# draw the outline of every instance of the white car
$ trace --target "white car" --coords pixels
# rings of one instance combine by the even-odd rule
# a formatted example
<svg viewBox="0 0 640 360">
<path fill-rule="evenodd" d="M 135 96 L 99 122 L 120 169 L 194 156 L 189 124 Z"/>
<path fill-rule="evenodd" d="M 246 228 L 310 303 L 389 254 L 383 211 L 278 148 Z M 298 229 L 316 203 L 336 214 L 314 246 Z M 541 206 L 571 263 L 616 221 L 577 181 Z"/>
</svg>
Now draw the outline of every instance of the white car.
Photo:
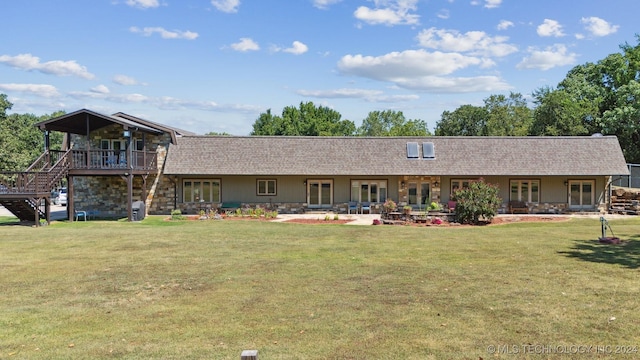
<svg viewBox="0 0 640 360">
<path fill-rule="evenodd" d="M 67 188 L 61 188 L 59 193 L 58 202 L 60 205 L 65 206 L 67 205 Z"/>
</svg>

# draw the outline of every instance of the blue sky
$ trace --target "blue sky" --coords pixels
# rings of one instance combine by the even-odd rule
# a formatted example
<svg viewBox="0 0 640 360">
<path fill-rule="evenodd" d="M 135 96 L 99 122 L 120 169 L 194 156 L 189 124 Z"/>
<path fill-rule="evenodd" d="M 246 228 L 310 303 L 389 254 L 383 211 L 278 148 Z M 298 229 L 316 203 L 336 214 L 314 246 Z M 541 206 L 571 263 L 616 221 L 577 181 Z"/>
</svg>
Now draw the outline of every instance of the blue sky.
<svg viewBox="0 0 640 360">
<path fill-rule="evenodd" d="M 537 88 L 557 85 L 573 66 L 603 59 L 625 43 L 636 46 L 638 0 L 192 0 L 12 0 L 2 4 L 0 55 L 0 93 L 6 94 L 14 105 L 10 112 L 43 115 L 59 110 L 70 112 L 85 108 L 110 115 L 119 111 L 201 134 L 212 131 L 248 136 L 258 115 L 268 109 L 279 116 L 283 108 L 309 101 L 332 108 L 359 126 L 371 110 L 401 110 L 408 119 L 422 119 L 433 129 L 443 111 L 451 111 L 464 104 L 481 105 L 489 95 L 519 92 L 527 97 Z"/>
</svg>

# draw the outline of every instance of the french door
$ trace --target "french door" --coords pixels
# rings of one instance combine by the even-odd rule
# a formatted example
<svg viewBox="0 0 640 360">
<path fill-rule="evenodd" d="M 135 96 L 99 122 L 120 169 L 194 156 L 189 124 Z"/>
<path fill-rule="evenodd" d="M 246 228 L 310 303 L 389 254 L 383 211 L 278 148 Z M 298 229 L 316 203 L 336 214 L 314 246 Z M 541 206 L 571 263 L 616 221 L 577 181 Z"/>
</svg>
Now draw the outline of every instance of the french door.
<svg viewBox="0 0 640 360">
<path fill-rule="evenodd" d="M 594 195 L 595 182 L 592 180 L 570 180 L 568 185 L 569 187 L 569 209 L 593 209 L 595 206 L 595 193 Z"/>
<path fill-rule="evenodd" d="M 331 207 L 333 202 L 333 180 L 307 180 L 307 202 L 309 208 L 320 208 Z"/>
</svg>

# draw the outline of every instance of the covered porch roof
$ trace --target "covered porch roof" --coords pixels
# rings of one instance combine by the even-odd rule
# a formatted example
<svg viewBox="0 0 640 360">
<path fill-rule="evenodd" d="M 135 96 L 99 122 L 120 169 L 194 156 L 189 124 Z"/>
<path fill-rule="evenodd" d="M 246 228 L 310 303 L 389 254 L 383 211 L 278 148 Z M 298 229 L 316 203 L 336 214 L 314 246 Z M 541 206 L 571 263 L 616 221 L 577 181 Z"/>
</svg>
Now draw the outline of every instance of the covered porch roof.
<svg viewBox="0 0 640 360">
<path fill-rule="evenodd" d="M 141 131 L 153 134 L 162 134 L 165 130 L 152 127 L 123 117 L 106 115 L 85 109 L 83 109 L 54 118 L 34 124 L 42 130 L 55 131 L 83 135 L 87 134 L 92 131 L 114 124 L 121 124 L 125 130 Z"/>
</svg>

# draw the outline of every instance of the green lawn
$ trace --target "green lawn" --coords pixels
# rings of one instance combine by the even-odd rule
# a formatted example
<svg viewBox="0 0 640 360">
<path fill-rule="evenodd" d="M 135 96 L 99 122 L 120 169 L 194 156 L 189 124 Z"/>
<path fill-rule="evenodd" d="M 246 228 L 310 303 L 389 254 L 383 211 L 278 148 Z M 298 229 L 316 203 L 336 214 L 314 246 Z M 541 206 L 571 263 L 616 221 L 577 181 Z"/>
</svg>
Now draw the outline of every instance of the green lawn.
<svg viewBox="0 0 640 360">
<path fill-rule="evenodd" d="M 154 216 L 138 223 L 96 221 L 71 223 L 61 222 L 38 228 L 0 224 L 0 359 L 90 359 L 113 358 L 146 359 L 239 359 L 243 349 L 258 349 L 260 359 L 437 359 L 603 358 L 628 359 L 640 358 L 640 218 L 609 221 L 616 235 L 627 241 L 623 246 L 597 244 L 601 226 L 597 219 L 550 223 L 518 223 L 496 226 L 450 228 L 389 226 L 307 225 L 250 221 L 200 221 L 168 222 Z"/>
</svg>

